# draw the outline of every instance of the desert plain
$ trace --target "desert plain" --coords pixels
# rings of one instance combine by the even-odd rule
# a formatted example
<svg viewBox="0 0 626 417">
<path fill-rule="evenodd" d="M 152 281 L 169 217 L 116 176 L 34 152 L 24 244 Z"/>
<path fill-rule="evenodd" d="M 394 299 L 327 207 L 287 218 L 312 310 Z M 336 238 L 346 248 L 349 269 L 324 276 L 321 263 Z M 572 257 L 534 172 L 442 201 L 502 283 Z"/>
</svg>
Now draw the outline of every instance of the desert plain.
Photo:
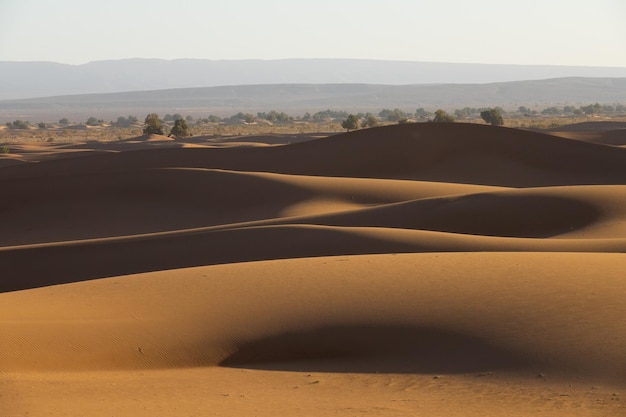
<svg viewBox="0 0 626 417">
<path fill-rule="evenodd" d="M 626 148 L 626 129 L 621 125 L 587 123 L 544 132 L 459 123 L 414 123 L 361 130 L 327 137 L 275 135 L 253 137 L 173 139 L 154 135 L 113 142 L 16 144 L 0 161 L 0 416 L 442 416 L 626 416 Z"/>
</svg>

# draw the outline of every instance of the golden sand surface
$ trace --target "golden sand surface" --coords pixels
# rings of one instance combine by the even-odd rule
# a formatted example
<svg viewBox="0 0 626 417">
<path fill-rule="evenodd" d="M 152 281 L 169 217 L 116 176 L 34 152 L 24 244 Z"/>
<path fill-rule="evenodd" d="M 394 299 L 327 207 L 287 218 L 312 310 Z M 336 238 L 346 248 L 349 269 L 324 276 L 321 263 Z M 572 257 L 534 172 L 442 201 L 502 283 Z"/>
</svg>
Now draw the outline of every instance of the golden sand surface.
<svg viewBox="0 0 626 417">
<path fill-rule="evenodd" d="M 481 125 L 424 123 L 390 126 L 301 141 L 289 136 L 172 140 L 151 136 L 110 143 L 21 144 L 0 160 L 0 416 L 378 416 L 626 416 L 626 152 L 616 141 L 623 132 L 578 127 L 549 134 Z"/>
</svg>

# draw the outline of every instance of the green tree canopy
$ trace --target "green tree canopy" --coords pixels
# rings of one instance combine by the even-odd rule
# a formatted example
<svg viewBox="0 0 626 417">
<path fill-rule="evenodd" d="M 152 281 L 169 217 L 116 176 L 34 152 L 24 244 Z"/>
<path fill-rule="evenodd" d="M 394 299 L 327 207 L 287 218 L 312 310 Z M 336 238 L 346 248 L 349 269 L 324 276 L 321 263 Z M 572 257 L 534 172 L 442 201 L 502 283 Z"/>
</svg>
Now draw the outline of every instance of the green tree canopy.
<svg viewBox="0 0 626 417">
<path fill-rule="evenodd" d="M 102 120 L 98 120 L 97 118 L 92 116 L 91 118 L 90 116 L 86 122 L 86 124 L 89 126 L 97 126 L 104 122 Z"/>
<path fill-rule="evenodd" d="M 342 123 L 342 127 L 346 129 L 347 129 L 347 131 L 358 129 L 359 124 L 359 120 L 357 116 L 353 114 L 350 114 Z"/>
<path fill-rule="evenodd" d="M 443 110 L 442 109 L 438 109 L 435 113 L 435 115 L 433 119 L 433 122 L 441 123 L 444 122 L 455 122 L 455 118 Z"/>
<path fill-rule="evenodd" d="M 343 118 L 348 116 L 348 113 L 344 111 L 338 111 L 327 109 L 329 110 L 320 111 L 312 115 L 312 120 L 316 122 L 322 122 L 334 119 Z"/>
<path fill-rule="evenodd" d="M 547 108 L 546 108 L 541 111 L 541 114 L 546 115 L 560 115 L 562 111 L 558 107 L 552 106 Z"/>
<path fill-rule="evenodd" d="M 30 123 L 26 121 L 21 120 L 17 119 L 19 120 L 15 120 L 12 124 L 11 122 L 7 122 L 7 127 L 15 129 L 29 129 L 30 125 Z"/>
<path fill-rule="evenodd" d="M 269 121 L 273 123 L 286 123 L 294 119 L 283 112 L 278 112 L 273 110 L 268 113 L 262 112 L 257 113 L 257 119 L 264 119 Z"/>
<path fill-rule="evenodd" d="M 369 113 L 365 115 L 365 119 L 362 123 L 362 128 L 369 127 L 375 127 L 379 126 L 379 122 L 377 117 L 372 114 L 369 114 Z"/>
<path fill-rule="evenodd" d="M 383 109 L 379 114 L 380 117 L 387 120 L 388 121 L 393 122 L 397 122 L 401 120 L 402 119 L 406 119 L 407 117 L 406 113 L 403 111 L 397 108 L 393 110 L 387 109 Z"/>
<path fill-rule="evenodd" d="M 503 117 L 498 109 L 488 109 L 490 110 L 485 110 L 480 113 L 481 118 L 486 122 L 494 126 L 502 126 L 504 123 Z"/>
<path fill-rule="evenodd" d="M 173 127 L 171 130 L 170 135 L 173 135 L 179 137 L 186 137 L 191 136 L 191 132 L 190 131 L 187 123 L 186 120 L 181 118 L 182 119 L 176 119 Z"/>
<path fill-rule="evenodd" d="M 119 127 L 129 127 L 133 125 L 138 122 L 138 121 L 137 117 L 130 115 L 128 117 L 120 116 L 118 117 L 116 122 L 113 123 L 114 126 Z"/>
<path fill-rule="evenodd" d="M 422 107 L 423 108 L 418 108 L 415 113 L 416 117 L 420 118 L 425 119 L 429 117 L 431 113 L 427 111 Z"/>
<path fill-rule="evenodd" d="M 162 135 L 164 134 L 161 122 L 157 113 L 153 113 L 146 115 L 145 122 L 145 126 L 143 130 L 143 134 L 155 134 Z"/>
<path fill-rule="evenodd" d="M 249 113 L 238 112 L 238 113 L 230 117 L 231 122 L 235 122 L 240 121 L 247 123 L 254 123 L 256 120 L 255 116 Z"/>
</svg>

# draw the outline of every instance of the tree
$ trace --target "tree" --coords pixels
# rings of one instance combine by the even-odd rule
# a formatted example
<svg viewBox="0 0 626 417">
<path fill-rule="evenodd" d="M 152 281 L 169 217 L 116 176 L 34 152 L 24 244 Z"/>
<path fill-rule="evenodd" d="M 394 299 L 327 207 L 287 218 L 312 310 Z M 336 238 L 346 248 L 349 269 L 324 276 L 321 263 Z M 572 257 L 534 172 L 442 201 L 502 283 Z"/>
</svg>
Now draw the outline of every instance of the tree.
<svg viewBox="0 0 626 417">
<path fill-rule="evenodd" d="M 129 117 L 120 116 L 118 117 L 116 122 L 113 123 L 114 126 L 119 127 L 130 127 L 136 123 L 137 123 L 138 119 L 135 117 L 131 115 L 127 116 Z"/>
<path fill-rule="evenodd" d="M 191 132 L 190 131 L 187 123 L 186 120 L 181 118 L 182 119 L 176 119 L 173 128 L 171 129 L 170 136 L 173 135 L 179 137 L 186 137 L 191 136 Z"/>
<path fill-rule="evenodd" d="M 425 119 L 429 117 L 430 115 L 430 113 L 423 108 L 418 108 L 415 113 L 416 117 L 423 119 Z"/>
<path fill-rule="evenodd" d="M 551 107 L 549 107 L 542 110 L 541 114 L 546 115 L 560 115 L 562 110 L 554 106 Z"/>
<path fill-rule="evenodd" d="M 347 129 L 347 131 L 358 129 L 359 121 L 357 116 L 353 114 L 350 114 L 342 123 L 342 127 L 346 129 Z"/>
<path fill-rule="evenodd" d="M 398 122 L 399 120 L 407 118 L 407 117 L 406 113 L 401 110 L 397 108 L 393 110 L 387 109 L 383 109 L 379 114 L 380 117 L 387 120 L 387 121 L 394 122 Z"/>
<path fill-rule="evenodd" d="M 59 120 L 59 124 L 62 125 L 69 125 L 70 123 L 68 119 L 67 118 L 63 118 Z"/>
<path fill-rule="evenodd" d="M 581 106 L 580 108 L 586 115 L 590 115 L 600 113 L 601 109 L 602 111 L 602 106 L 598 103 L 597 103 L 593 105 Z"/>
<path fill-rule="evenodd" d="M 240 112 L 230 117 L 230 122 L 235 122 L 254 123 L 256 120 L 255 116 L 249 113 L 246 113 Z"/>
<path fill-rule="evenodd" d="M 463 108 L 465 109 L 457 109 L 455 110 L 455 114 L 456 118 L 461 119 L 465 119 L 469 118 L 470 114 L 467 108 Z"/>
<path fill-rule="evenodd" d="M 145 122 L 145 126 L 143 130 L 143 134 L 155 134 L 162 135 L 164 134 L 161 122 L 157 113 L 153 113 L 146 115 Z"/>
<path fill-rule="evenodd" d="M 323 122 L 335 119 L 343 118 L 348 117 L 348 113 L 344 111 L 336 111 L 328 109 L 328 110 L 321 111 L 316 113 L 312 116 L 313 121 L 318 122 Z"/>
<path fill-rule="evenodd" d="M 563 109 L 563 112 L 569 114 L 575 114 L 575 113 L 577 109 L 576 107 L 569 105 L 565 105 Z"/>
<path fill-rule="evenodd" d="M 486 122 L 494 126 L 502 126 L 504 123 L 502 116 L 499 110 L 497 109 L 488 109 L 490 110 L 485 110 L 480 113 L 481 118 Z"/>
<path fill-rule="evenodd" d="M 435 112 L 435 115 L 433 119 L 433 122 L 441 123 L 444 122 L 455 122 L 455 118 L 443 110 L 441 109 L 440 109 Z"/>
<path fill-rule="evenodd" d="M 96 126 L 100 124 L 98 119 L 92 116 L 91 118 L 90 116 L 86 122 L 86 124 L 89 126 Z"/>
<path fill-rule="evenodd" d="M 13 123 L 9 122 L 7 123 L 7 127 L 15 129 L 29 129 L 30 125 L 30 123 L 26 121 L 21 120 L 17 119 L 19 120 L 15 120 Z"/>
<path fill-rule="evenodd" d="M 366 113 L 365 119 L 362 124 L 362 128 L 369 127 L 376 127 L 380 124 L 377 117 L 373 115 L 368 113 L 367 115 Z"/>
</svg>

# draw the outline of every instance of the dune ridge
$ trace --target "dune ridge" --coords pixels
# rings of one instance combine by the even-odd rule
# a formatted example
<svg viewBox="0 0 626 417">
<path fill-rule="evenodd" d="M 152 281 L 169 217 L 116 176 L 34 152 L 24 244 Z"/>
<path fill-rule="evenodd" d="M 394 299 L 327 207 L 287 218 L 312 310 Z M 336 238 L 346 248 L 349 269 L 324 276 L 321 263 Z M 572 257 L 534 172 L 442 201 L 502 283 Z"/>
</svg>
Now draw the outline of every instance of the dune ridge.
<svg viewBox="0 0 626 417">
<path fill-rule="evenodd" d="M 288 146 L 197 149 L 158 147 L 152 149 L 94 155 L 66 160 L 50 161 L 46 164 L 24 164 L 3 169 L 3 179 L 48 175 L 53 176 L 134 171 L 140 169 L 172 167 L 183 168 L 203 168 L 338 177 L 355 177 L 401 179 L 517 187 L 588 184 L 622 184 L 624 180 L 623 164 L 626 159 L 626 150 L 562 138 L 547 134 L 472 124 L 454 124 L 442 127 L 432 123 L 422 123 L 381 127 L 332 136 L 325 139 L 305 141 Z"/>
<path fill-rule="evenodd" d="M 224 415 L 293 413 L 306 403 L 311 415 L 354 415 L 354 408 L 339 408 L 339 395 L 348 385 L 357 391 L 353 400 L 379 415 L 405 415 L 427 410 L 430 415 L 529 415 L 531 403 L 553 415 L 618 415 L 625 410 L 618 392 L 626 387 L 626 370 L 622 359 L 626 350 L 626 155 L 621 148 L 552 135 L 486 126 L 431 123 L 382 127 L 284 145 L 274 136 L 268 146 L 223 146 L 196 138 L 189 141 L 132 140 L 128 145 L 73 145 L 72 157 L 54 157 L 54 151 L 19 155 L 30 162 L 0 167 L 0 266 L 0 395 L 8 401 L 7 415 L 43 412 L 47 403 L 56 405 L 52 415 L 72 415 L 72 404 L 80 404 L 94 416 L 110 414 L 154 415 L 155 409 L 135 409 L 132 400 L 168 393 L 184 398 L 179 409 L 153 398 L 168 415 L 193 415 L 192 404 L 203 404 Z M 216 386 L 215 378 L 253 394 L 247 405 L 237 400 L 234 410 L 197 390 L 199 386 Z M 333 380 L 334 388 L 320 386 L 317 394 L 267 387 L 262 381 L 272 381 L 275 387 L 297 378 L 318 378 L 298 387 Z M 123 385 L 130 390 L 107 408 L 94 405 L 112 395 L 105 386 L 96 387 L 90 380 Z M 74 402 L 57 402 L 52 385 L 66 387 Z M 476 394 L 484 398 L 480 406 L 466 408 Z M 142 386 L 140 378 L 151 378 L 155 386 Z M 327 409 L 314 402 L 313 397 L 328 402 Z M 584 386 L 601 386 L 590 395 Z M 402 407 L 388 400 L 402 397 Z"/>
</svg>

